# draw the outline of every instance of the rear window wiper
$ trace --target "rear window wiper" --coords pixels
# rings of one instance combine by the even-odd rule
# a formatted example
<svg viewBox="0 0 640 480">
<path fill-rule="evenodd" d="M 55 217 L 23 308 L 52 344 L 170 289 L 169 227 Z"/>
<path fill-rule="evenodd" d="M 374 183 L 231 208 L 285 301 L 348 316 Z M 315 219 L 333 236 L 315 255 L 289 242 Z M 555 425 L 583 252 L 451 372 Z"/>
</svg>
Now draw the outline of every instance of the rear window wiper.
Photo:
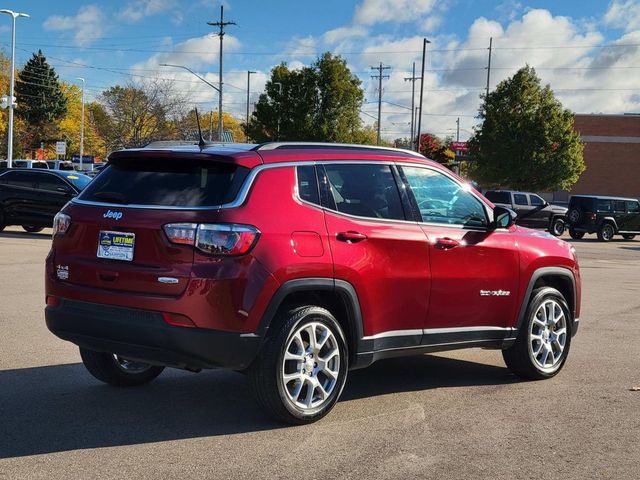
<svg viewBox="0 0 640 480">
<path fill-rule="evenodd" d="M 92 195 L 95 199 L 109 201 L 117 203 L 127 204 L 128 202 L 126 197 L 122 193 L 116 192 L 105 191 L 101 191 L 95 193 Z"/>
</svg>

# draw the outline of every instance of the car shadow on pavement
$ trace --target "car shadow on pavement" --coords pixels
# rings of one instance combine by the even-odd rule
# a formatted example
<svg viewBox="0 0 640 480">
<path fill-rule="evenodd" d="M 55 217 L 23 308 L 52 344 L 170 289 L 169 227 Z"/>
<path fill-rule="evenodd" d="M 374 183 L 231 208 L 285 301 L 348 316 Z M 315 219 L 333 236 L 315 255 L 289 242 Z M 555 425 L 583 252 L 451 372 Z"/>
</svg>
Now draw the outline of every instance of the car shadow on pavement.
<svg viewBox="0 0 640 480">
<path fill-rule="evenodd" d="M 0 370 L 0 459 L 81 449 L 107 447 L 270 430 L 285 427 L 268 418 L 259 408 L 251 396 L 246 379 L 242 374 L 220 370 L 204 372 L 198 375 L 169 369 L 152 383 L 142 387 L 125 389 L 107 386 L 90 377 L 81 364 L 67 364 L 12 370 Z M 503 368 L 442 357 L 422 356 L 381 361 L 367 369 L 351 372 L 342 399 L 351 400 L 396 392 L 424 390 L 446 387 L 513 383 L 516 379 Z"/>
<path fill-rule="evenodd" d="M 14 238 L 37 239 L 51 239 L 51 233 L 49 232 L 32 233 L 17 231 L 2 231 L 0 234 L 0 238 Z"/>
</svg>

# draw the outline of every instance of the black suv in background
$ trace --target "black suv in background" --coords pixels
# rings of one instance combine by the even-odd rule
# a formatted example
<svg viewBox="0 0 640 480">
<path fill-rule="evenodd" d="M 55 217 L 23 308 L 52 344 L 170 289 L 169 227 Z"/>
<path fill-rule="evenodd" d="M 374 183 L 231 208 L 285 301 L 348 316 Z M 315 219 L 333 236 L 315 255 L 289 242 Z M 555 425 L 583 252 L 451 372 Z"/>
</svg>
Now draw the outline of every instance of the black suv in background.
<svg viewBox="0 0 640 480">
<path fill-rule="evenodd" d="M 548 230 L 553 236 L 559 236 L 563 234 L 565 229 L 565 216 L 567 212 L 567 208 L 550 204 L 537 194 L 525 192 L 506 190 L 490 190 L 484 193 L 485 197 L 497 206 L 501 206 L 509 208 L 515 211 L 518 217 L 516 223 L 524 227 Z"/>
<path fill-rule="evenodd" d="M 615 235 L 620 234 L 625 240 L 632 240 L 640 231 L 640 202 L 636 199 L 604 196 L 573 195 L 570 200 L 567 218 L 570 236 L 575 239 L 580 239 L 587 233 L 591 234 L 596 233 L 600 241 L 610 241 Z"/>
<path fill-rule="evenodd" d="M 26 232 L 35 233 L 53 225 L 53 218 L 71 198 L 75 197 L 90 181 L 90 177 L 71 171 L 62 171 L 42 169 L 5 169 L 0 171 L 0 232 L 8 225 L 21 225 Z"/>
</svg>

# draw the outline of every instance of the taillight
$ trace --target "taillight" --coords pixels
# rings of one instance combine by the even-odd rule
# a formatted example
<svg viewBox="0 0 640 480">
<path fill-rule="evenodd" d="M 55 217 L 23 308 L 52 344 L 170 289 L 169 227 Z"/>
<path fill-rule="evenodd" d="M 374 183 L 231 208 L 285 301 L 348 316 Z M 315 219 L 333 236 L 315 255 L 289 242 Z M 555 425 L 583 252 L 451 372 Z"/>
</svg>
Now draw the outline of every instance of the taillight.
<svg viewBox="0 0 640 480">
<path fill-rule="evenodd" d="M 53 235 L 61 235 L 65 234 L 68 230 L 71 224 L 71 218 L 70 216 L 60 212 L 59 212 L 54 216 L 53 227 Z"/>
<path fill-rule="evenodd" d="M 588 219 L 591 221 L 595 221 L 597 217 L 597 214 L 593 212 L 587 212 L 586 214 Z"/>
<path fill-rule="evenodd" d="M 191 245 L 207 254 L 232 256 L 246 254 L 256 243 L 260 233 L 256 227 L 250 225 L 232 224 L 201 224 L 181 223 L 179 224 L 168 224 L 163 227 L 168 239 L 173 243 Z"/>
</svg>

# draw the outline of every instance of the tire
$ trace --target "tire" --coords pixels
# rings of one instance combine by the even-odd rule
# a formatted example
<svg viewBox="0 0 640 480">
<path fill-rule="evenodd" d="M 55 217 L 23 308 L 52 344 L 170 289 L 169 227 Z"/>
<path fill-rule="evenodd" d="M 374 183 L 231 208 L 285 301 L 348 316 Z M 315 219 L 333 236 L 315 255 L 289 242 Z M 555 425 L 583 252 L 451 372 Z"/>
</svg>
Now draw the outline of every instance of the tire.
<svg viewBox="0 0 640 480">
<path fill-rule="evenodd" d="M 622 237 L 626 240 L 632 240 L 634 239 L 636 235 L 634 234 L 622 234 Z"/>
<path fill-rule="evenodd" d="M 26 232 L 31 233 L 37 233 L 41 232 L 44 228 L 45 227 L 39 227 L 24 225 L 22 225 L 22 227 Z"/>
<path fill-rule="evenodd" d="M 556 289 L 549 287 L 543 287 L 533 291 L 526 315 L 515 342 L 511 347 L 502 351 L 504 361 L 511 372 L 524 379 L 531 380 L 539 380 L 553 377 L 562 369 L 568 356 L 571 340 L 571 316 L 566 302 L 562 294 Z M 556 324 L 548 323 L 543 328 L 542 324 L 551 311 L 556 320 Z"/>
<path fill-rule="evenodd" d="M 549 231 L 553 236 L 559 237 L 564 233 L 565 229 L 565 222 L 563 218 L 561 217 L 556 217 L 552 219 Z"/>
<path fill-rule="evenodd" d="M 133 362 L 106 352 L 98 352 L 80 348 L 80 354 L 84 365 L 89 372 L 97 379 L 112 386 L 127 387 L 142 385 L 154 380 L 164 369 L 164 367 L 151 365 L 140 362 Z"/>
<path fill-rule="evenodd" d="M 574 228 L 570 227 L 569 228 L 569 234 L 572 239 L 576 239 L 578 240 L 583 238 L 585 234 L 585 232 L 577 231 Z"/>
<path fill-rule="evenodd" d="M 615 230 L 614 226 L 610 223 L 603 223 L 599 229 L 597 235 L 599 240 L 604 242 L 608 242 L 612 240 L 615 234 Z"/>
<path fill-rule="evenodd" d="M 258 404 L 273 418 L 286 423 L 299 425 L 312 423 L 324 417 L 334 406 L 341 394 L 346 381 L 348 368 L 348 350 L 344 334 L 338 322 L 330 312 L 323 308 L 315 306 L 304 306 L 283 313 L 274 319 L 272 334 L 268 336 L 260 353 L 249 369 L 248 374 L 250 385 Z M 325 339 L 319 350 L 312 347 L 311 332 L 315 332 L 316 343 L 320 333 L 320 340 Z M 327 363 L 323 366 L 320 361 L 324 358 Z M 285 379 L 285 375 L 289 375 L 289 380 Z M 284 358 L 287 353 L 290 359 Z"/>
<path fill-rule="evenodd" d="M 568 221 L 572 224 L 576 224 L 579 223 L 583 216 L 583 211 L 579 208 L 573 208 L 568 212 L 567 217 Z"/>
</svg>

